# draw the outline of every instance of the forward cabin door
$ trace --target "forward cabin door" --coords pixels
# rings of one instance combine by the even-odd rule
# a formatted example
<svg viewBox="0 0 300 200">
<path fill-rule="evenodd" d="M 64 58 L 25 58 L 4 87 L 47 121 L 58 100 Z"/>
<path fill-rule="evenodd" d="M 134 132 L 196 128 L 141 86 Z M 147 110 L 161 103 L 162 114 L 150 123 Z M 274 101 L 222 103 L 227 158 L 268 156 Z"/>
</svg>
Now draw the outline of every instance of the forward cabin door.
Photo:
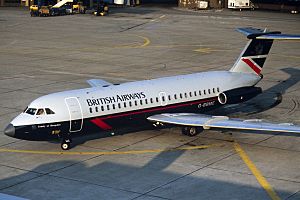
<svg viewBox="0 0 300 200">
<path fill-rule="evenodd" d="M 70 124 L 69 131 L 72 132 L 76 132 L 81 131 L 83 123 L 83 117 L 82 110 L 81 106 L 77 97 L 68 97 L 70 98 L 66 98 L 65 101 L 66 104 L 69 112 L 70 120 Z"/>
</svg>

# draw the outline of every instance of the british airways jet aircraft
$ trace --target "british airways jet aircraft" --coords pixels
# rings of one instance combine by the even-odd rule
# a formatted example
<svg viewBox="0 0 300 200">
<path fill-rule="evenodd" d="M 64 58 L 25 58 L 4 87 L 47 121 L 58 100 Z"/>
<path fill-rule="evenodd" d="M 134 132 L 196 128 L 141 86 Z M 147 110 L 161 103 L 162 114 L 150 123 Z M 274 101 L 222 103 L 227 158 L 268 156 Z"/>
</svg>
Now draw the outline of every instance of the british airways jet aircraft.
<svg viewBox="0 0 300 200">
<path fill-rule="evenodd" d="M 194 136 L 204 129 L 217 128 L 228 129 L 257 130 L 279 132 L 287 132 L 300 133 L 300 127 L 287 123 L 277 124 L 264 122 L 260 120 L 251 120 L 231 119 L 225 116 L 216 116 L 204 115 L 205 112 L 227 104 L 234 104 L 246 101 L 256 96 L 262 92 L 261 88 L 255 86 L 263 77 L 261 72 L 274 39 L 300 39 L 300 35 L 290 35 L 251 28 L 239 28 L 238 31 L 246 35 L 250 40 L 233 66 L 229 71 L 214 71 L 191 74 L 118 84 L 112 84 L 103 80 L 93 79 L 88 81 L 90 88 L 60 92 L 43 96 L 35 100 L 3 130 L 6 135 L 16 138 L 27 140 L 44 140 L 61 139 L 61 149 L 66 150 L 70 148 L 72 138 L 86 134 L 95 133 L 102 137 L 113 134 L 122 128 L 133 129 L 139 127 L 160 127 L 164 125 L 176 125 L 182 127 L 183 134 Z"/>
</svg>

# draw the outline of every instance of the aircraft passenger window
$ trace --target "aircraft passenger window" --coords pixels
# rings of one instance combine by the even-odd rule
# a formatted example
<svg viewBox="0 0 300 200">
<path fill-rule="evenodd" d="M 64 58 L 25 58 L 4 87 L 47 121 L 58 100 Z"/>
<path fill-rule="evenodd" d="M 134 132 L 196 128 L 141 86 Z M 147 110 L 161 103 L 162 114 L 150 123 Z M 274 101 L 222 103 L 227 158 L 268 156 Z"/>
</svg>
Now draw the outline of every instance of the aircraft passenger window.
<svg viewBox="0 0 300 200">
<path fill-rule="evenodd" d="M 175 93 L 174 95 L 174 99 L 176 100 L 177 99 L 177 95 Z"/>
<path fill-rule="evenodd" d="M 110 110 L 110 106 L 108 104 L 107 106 L 107 110 Z"/>
<path fill-rule="evenodd" d="M 44 115 L 45 113 L 44 109 L 38 109 L 36 116 L 37 115 Z"/>
<path fill-rule="evenodd" d="M 54 111 L 50 110 L 52 109 L 46 108 L 45 107 L 46 114 L 55 114 Z"/>
<path fill-rule="evenodd" d="M 145 99 L 145 104 L 148 104 L 148 99 Z"/>
<path fill-rule="evenodd" d="M 157 96 L 156 98 L 156 102 L 158 103 L 159 102 L 159 98 Z"/>
<path fill-rule="evenodd" d="M 206 90 L 203 91 L 204 95 L 206 95 Z"/>
<path fill-rule="evenodd" d="M 95 111 L 98 112 L 98 107 L 95 107 Z"/>
<path fill-rule="evenodd" d="M 215 93 L 215 88 L 213 88 L 213 93 Z"/>
<path fill-rule="evenodd" d="M 187 93 L 184 93 L 185 98 L 187 98 Z"/>
<path fill-rule="evenodd" d="M 218 93 L 220 91 L 218 86 L 217 91 Z"/>
<path fill-rule="evenodd" d="M 197 96 L 197 92 L 195 90 L 194 92 L 194 96 Z"/>
<path fill-rule="evenodd" d="M 132 107 L 132 102 L 129 102 L 129 106 Z"/>
<path fill-rule="evenodd" d="M 137 106 L 138 105 L 136 99 L 135 102 L 135 106 Z"/>
<path fill-rule="evenodd" d="M 210 89 L 208 89 L 208 94 L 210 94 Z"/>
<path fill-rule="evenodd" d="M 181 92 L 180 95 L 181 100 L 183 97 Z"/>
<path fill-rule="evenodd" d="M 104 111 L 104 106 L 101 106 L 101 111 Z"/>
<path fill-rule="evenodd" d="M 124 102 L 124 108 L 126 108 L 126 102 Z"/>
<path fill-rule="evenodd" d="M 150 103 L 153 103 L 153 99 L 151 97 L 150 99 Z"/>
<path fill-rule="evenodd" d="M 90 113 L 92 113 L 92 107 L 89 108 Z"/>
<path fill-rule="evenodd" d="M 141 99 L 140 101 L 140 105 L 143 105 L 143 101 Z"/>
<path fill-rule="evenodd" d="M 118 104 L 118 108 L 121 108 L 121 104 L 119 102 Z"/>
<path fill-rule="evenodd" d="M 162 101 L 165 101 L 165 97 L 163 95 L 162 97 Z"/>
<path fill-rule="evenodd" d="M 115 104 L 112 104 L 112 108 L 115 109 Z"/>
<path fill-rule="evenodd" d="M 199 94 L 201 97 L 201 90 L 199 90 Z"/>
<path fill-rule="evenodd" d="M 190 97 L 192 97 L 192 92 L 189 92 Z"/>
</svg>

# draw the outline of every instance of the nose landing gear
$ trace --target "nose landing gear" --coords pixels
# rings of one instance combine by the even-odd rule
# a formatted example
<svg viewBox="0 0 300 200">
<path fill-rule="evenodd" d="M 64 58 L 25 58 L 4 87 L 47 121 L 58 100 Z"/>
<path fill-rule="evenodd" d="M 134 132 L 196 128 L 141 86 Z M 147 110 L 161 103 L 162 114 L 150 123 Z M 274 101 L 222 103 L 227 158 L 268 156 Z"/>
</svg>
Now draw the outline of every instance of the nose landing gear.
<svg viewBox="0 0 300 200">
<path fill-rule="evenodd" d="M 71 146 L 71 139 L 63 139 L 61 143 L 61 148 L 64 150 L 69 150 Z"/>
<path fill-rule="evenodd" d="M 62 150 L 69 150 L 71 146 L 72 140 L 68 138 L 64 138 L 61 143 L 61 146 Z"/>
</svg>

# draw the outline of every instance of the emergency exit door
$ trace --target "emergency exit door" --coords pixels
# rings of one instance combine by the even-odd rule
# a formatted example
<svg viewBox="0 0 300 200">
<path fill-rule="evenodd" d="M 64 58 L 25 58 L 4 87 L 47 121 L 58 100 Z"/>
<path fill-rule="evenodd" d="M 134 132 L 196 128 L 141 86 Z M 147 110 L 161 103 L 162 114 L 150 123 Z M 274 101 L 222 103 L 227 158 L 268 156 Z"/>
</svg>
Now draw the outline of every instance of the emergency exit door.
<svg viewBox="0 0 300 200">
<path fill-rule="evenodd" d="M 166 106 L 168 103 L 167 94 L 164 92 L 160 92 L 159 94 L 159 98 L 161 106 Z"/>
<path fill-rule="evenodd" d="M 82 129 L 83 121 L 82 109 L 80 104 L 78 98 L 74 97 L 68 97 L 70 98 L 66 98 L 65 101 L 66 104 L 69 112 L 70 120 L 70 124 L 69 131 L 72 132 L 77 132 L 81 130 Z"/>
</svg>

